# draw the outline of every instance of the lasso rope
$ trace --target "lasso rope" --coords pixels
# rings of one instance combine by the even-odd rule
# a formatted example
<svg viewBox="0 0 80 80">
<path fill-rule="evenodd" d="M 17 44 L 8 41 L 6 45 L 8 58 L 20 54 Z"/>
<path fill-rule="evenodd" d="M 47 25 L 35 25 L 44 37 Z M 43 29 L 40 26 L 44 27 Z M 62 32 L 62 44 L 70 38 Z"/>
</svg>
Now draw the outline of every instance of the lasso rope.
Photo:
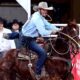
<svg viewBox="0 0 80 80">
<path fill-rule="evenodd" d="M 70 39 L 80 48 L 80 44 L 74 39 L 70 36 L 62 32 L 58 32 L 61 34 L 69 38 Z M 69 51 L 69 47 L 68 50 L 66 52 L 62 53 L 59 52 L 54 48 L 52 43 L 50 39 L 49 40 L 53 50 L 58 54 L 63 55 L 68 53 Z"/>
<path fill-rule="evenodd" d="M 80 44 L 74 39 L 70 36 L 62 32 L 58 32 L 61 34 L 69 38 L 70 39 L 80 48 Z"/>
<path fill-rule="evenodd" d="M 49 40 L 52 48 L 57 54 L 62 55 L 64 55 L 68 53 L 70 51 L 69 47 L 67 51 L 63 53 L 61 51 L 61 53 L 54 48 L 52 43 L 50 38 Z"/>
<path fill-rule="evenodd" d="M 50 15 L 46 15 L 51 19 L 47 21 L 52 21 L 52 19 Z"/>
</svg>

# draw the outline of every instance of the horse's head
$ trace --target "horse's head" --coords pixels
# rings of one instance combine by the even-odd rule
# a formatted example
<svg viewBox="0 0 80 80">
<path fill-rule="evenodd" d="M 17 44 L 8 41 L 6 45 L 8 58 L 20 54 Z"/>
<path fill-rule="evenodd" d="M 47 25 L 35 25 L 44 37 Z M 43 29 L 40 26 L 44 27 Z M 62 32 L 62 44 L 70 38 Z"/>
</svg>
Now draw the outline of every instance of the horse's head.
<svg viewBox="0 0 80 80">
<path fill-rule="evenodd" d="M 79 28 L 75 20 L 71 21 L 70 21 L 66 27 L 65 26 L 61 32 L 58 32 L 58 36 L 55 42 L 53 41 L 55 40 L 50 41 L 50 43 L 52 47 L 51 50 L 52 48 L 54 52 L 59 54 L 62 55 L 69 53 L 70 53 L 71 50 L 71 53 L 77 53 L 79 50 L 79 42 L 78 44 L 79 39 L 78 34 L 79 36 Z M 52 51 L 52 53 L 53 53 L 53 52 Z"/>
<path fill-rule="evenodd" d="M 70 21 L 66 27 L 62 30 L 62 32 L 70 36 L 77 41 L 79 41 L 79 27 L 76 22 L 75 20 L 71 21 Z"/>
<path fill-rule="evenodd" d="M 79 28 L 75 20 L 72 21 L 71 20 L 65 28 L 64 26 L 64 30 L 63 28 L 62 32 L 60 32 L 59 37 L 63 38 L 67 43 L 68 41 L 68 43 L 71 47 L 73 50 L 72 49 L 73 53 L 77 53 L 79 50 L 79 42 L 78 44 L 79 40 Z"/>
</svg>

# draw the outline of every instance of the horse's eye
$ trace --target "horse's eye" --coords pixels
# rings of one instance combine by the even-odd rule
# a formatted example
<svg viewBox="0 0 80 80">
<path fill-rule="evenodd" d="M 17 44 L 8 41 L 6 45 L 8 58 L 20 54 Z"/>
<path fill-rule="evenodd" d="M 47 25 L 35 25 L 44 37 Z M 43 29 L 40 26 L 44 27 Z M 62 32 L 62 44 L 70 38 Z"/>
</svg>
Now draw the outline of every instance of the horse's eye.
<svg viewBox="0 0 80 80">
<path fill-rule="evenodd" d="M 73 28 L 74 31 L 77 31 L 75 30 L 77 29 Z"/>
</svg>

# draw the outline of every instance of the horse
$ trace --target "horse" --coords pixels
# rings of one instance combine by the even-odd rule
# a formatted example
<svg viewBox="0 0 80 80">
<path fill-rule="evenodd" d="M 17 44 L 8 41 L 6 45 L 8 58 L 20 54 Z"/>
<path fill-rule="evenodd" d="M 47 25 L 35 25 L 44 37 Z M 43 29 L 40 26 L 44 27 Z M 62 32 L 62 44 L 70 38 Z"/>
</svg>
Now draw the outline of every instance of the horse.
<svg viewBox="0 0 80 80">
<path fill-rule="evenodd" d="M 69 22 L 67 27 L 61 32 L 64 32 L 60 35 L 66 37 L 64 34 L 65 32 L 68 36 L 67 37 L 71 38 L 69 39 L 68 40 L 68 41 L 71 46 L 71 53 L 75 54 L 74 55 L 79 52 L 79 45 L 80 47 L 79 43 L 80 39 L 79 41 L 79 27 L 76 22 L 75 19 L 73 21 Z M 70 36 L 69 37 L 69 35 L 70 35 Z M 66 38 L 65 37 L 65 39 L 66 39 Z"/>
<path fill-rule="evenodd" d="M 51 66 L 48 66 L 47 67 L 48 69 L 46 70 L 49 70 L 49 68 L 50 67 L 51 70 L 56 70 L 56 71 L 55 71 L 51 73 L 54 74 L 58 69 L 58 73 L 57 73 L 59 76 L 60 74 L 62 78 L 60 79 L 63 80 L 73 80 L 73 75 L 71 74 L 72 64 L 71 66 L 71 61 L 76 54 L 79 53 L 79 42 L 78 44 L 79 40 L 79 36 L 78 38 L 79 32 L 79 28 L 76 23 L 74 19 L 73 21 L 69 22 L 67 27 L 64 28 L 63 31 L 58 33 L 58 37 L 55 43 L 55 46 L 53 46 L 54 41 L 52 42 L 51 40 L 50 43 L 52 48 L 51 49 L 51 53 L 52 51 L 51 56 L 52 54 L 52 59 L 50 58 L 52 62 L 51 65 L 52 65 L 52 69 L 51 68 Z M 61 62 L 66 62 L 64 64 Z M 62 76 L 63 73 L 63 78 Z M 72 56 L 73 54 L 73 58 Z M 67 62 L 67 66 L 66 64 Z M 56 64 L 56 68 L 55 66 Z M 66 68 L 68 69 L 65 69 Z"/>
<path fill-rule="evenodd" d="M 0 57 L 0 80 L 11 80 L 10 77 L 12 76 L 10 76 L 12 72 L 11 70 L 10 72 L 10 67 L 9 66 L 5 64 L 4 65 L 4 61 L 7 59 L 3 58 L 6 56 L 4 55 L 5 56 Z M 7 53 L 6 51 L 5 55 L 6 53 Z M 4 66 L 6 65 L 6 67 Z"/>
<path fill-rule="evenodd" d="M 74 50 L 70 50 L 69 46 L 70 48 L 72 45 L 73 44 L 69 45 L 71 41 L 69 42 L 68 36 L 65 37 L 62 33 L 58 33 L 58 37 L 56 39 L 52 38 L 48 39 L 44 42 L 43 41 L 44 45 L 45 43 L 44 48 L 46 48 L 46 49 L 48 56 L 45 62 L 44 66 L 43 70 L 44 68 L 43 74 L 40 80 L 73 80 L 73 77 L 71 73 L 72 66 L 71 65 L 71 61 L 70 52 Z M 6 72 L 9 77 L 10 78 L 5 80 L 16 80 L 16 78 L 17 76 L 17 79 L 22 80 L 38 80 L 35 77 L 34 73 L 35 67 L 35 65 L 37 57 L 36 55 L 32 55 L 33 52 L 28 49 L 24 49 L 20 50 L 13 49 L 9 51 L 8 51 L 3 60 L 0 66 L 0 70 L 1 68 L 4 72 L 4 73 Z M 71 25 L 73 26 L 73 24 L 71 23 L 65 28 L 64 28 L 62 32 L 63 32 L 74 37 L 73 33 L 72 35 L 71 32 L 72 30 L 75 34 L 75 32 L 73 28 L 75 28 L 77 31 L 76 27 L 70 27 Z M 74 43 L 76 42 L 74 41 L 73 41 Z M 24 55 L 22 55 L 23 53 Z M 76 36 L 77 38 L 77 35 Z M 21 56 L 21 59 L 20 57 Z M 23 56 L 23 59 L 22 57 Z"/>
</svg>

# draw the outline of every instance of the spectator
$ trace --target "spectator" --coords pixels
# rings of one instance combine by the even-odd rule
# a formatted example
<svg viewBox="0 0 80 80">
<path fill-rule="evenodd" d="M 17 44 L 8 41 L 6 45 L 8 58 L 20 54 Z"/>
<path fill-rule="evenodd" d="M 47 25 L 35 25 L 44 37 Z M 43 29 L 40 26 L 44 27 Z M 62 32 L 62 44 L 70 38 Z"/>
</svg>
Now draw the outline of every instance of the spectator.
<svg viewBox="0 0 80 80">
<path fill-rule="evenodd" d="M 18 32 L 19 33 L 21 28 L 20 23 L 17 19 L 14 19 L 12 23 L 10 24 L 12 24 L 11 27 L 12 32 Z M 16 48 L 19 49 L 21 45 L 20 44 L 19 38 L 15 38 L 17 39 L 13 39 L 15 40 Z"/>
<path fill-rule="evenodd" d="M 11 49 L 15 49 L 16 48 L 14 40 L 8 40 L 4 38 L 3 39 L 3 34 L 6 33 L 11 33 L 11 30 L 10 30 L 6 28 L 4 28 L 4 19 L 0 18 L 0 57 L 4 57 L 3 56 L 6 52 L 7 51 Z"/>
</svg>

